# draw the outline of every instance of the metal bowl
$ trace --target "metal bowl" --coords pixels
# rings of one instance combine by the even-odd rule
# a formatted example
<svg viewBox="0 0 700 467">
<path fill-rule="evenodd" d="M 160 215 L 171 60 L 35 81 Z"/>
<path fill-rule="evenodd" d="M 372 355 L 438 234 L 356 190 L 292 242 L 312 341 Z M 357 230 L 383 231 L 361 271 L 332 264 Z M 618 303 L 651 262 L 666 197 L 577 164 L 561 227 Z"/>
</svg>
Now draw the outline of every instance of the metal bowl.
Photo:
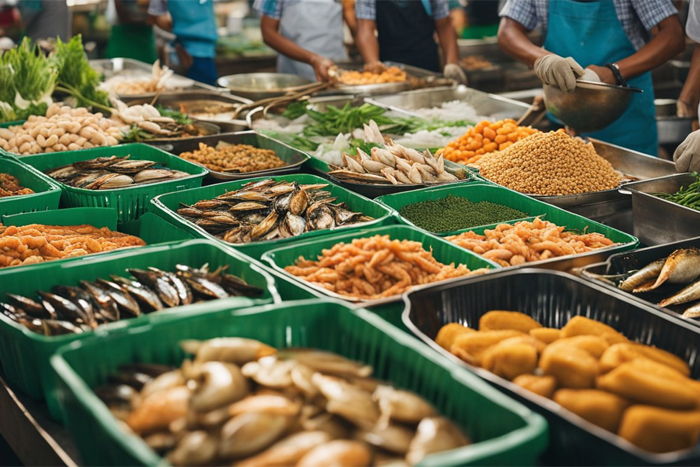
<svg viewBox="0 0 700 467">
<path fill-rule="evenodd" d="M 642 89 L 618 86 L 597 82 L 578 80 L 576 88 L 572 93 L 565 92 L 556 87 L 547 85 L 544 86 L 544 97 L 545 105 L 549 113 L 566 125 L 582 133 L 588 133 L 598 131 L 607 127 L 620 117 L 628 108 L 634 93 L 641 93 Z"/>
<path fill-rule="evenodd" d="M 235 95 L 254 100 L 254 101 L 272 97 L 276 97 L 284 95 L 288 89 L 312 83 L 312 81 L 296 75 L 272 73 L 248 73 L 244 74 L 229 75 L 219 78 L 217 82 L 221 86 L 227 88 Z"/>
</svg>

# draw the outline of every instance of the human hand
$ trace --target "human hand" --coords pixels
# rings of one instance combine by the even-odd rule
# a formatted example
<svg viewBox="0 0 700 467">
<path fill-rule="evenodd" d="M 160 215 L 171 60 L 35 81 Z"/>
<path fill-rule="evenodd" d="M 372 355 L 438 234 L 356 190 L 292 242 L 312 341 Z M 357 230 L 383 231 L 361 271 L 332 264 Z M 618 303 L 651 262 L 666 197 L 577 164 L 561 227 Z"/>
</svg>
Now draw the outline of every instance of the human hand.
<svg viewBox="0 0 700 467">
<path fill-rule="evenodd" d="M 678 117 L 687 118 L 698 117 L 697 112 L 698 108 L 687 102 L 683 100 L 679 99 L 677 102 L 677 110 L 676 114 Z"/>
<path fill-rule="evenodd" d="M 364 65 L 364 71 L 377 74 L 381 73 L 387 69 L 386 65 L 379 61 L 375 61 L 375 62 L 368 63 Z"/>
<path fill-rule="evenodd" d="M 590 65 L 585 71 L 591 71 L 596 74 L 598 79 L 593 80 L 613 85 L 617 85 L 617 81 L 611 70 L 608 68 L 594 65 Z M 590 80 L 591 79 L 585 78 L 586 74 L 583 75 L 585 76 L 580 79 L 586 79 Z"/>
<path fill-rule="evenodd" d="M 460 84 L 467 85 L 467 77 L 464 71 L 458 64 L 453 63 L 449 63 L 445 65 L 443 72 L 445 78 L 450 79 Z"/>
<path fill-rule="evenodd" d="M 674 160 L 677 172 L 700 172 L 700 129 L 689 134 L 683 142 L 677 148 L 674 153 Z"/>
<path fill-rule="evenodd" d="M 319 55 L 314 55 L 310 61 L 310 65 L 313 67 L 317 81 L 324 82 L 329 81 L 330 77 L 329 73 L 329 69 L 335 66 L 334 62 L 327 58 Z"/>
<path fill-rule="evenodd" d="M 584 69 L 571 57 L 564 58 L 554 54 L 548 54 L 537 59 L 534 64 L 534 70 L 536 74 L 545 85 L 550 85 L 555 86 L 564 91 L 572 93 L 576 86 L 576 79 L 584 75 Z"/>
</svg>

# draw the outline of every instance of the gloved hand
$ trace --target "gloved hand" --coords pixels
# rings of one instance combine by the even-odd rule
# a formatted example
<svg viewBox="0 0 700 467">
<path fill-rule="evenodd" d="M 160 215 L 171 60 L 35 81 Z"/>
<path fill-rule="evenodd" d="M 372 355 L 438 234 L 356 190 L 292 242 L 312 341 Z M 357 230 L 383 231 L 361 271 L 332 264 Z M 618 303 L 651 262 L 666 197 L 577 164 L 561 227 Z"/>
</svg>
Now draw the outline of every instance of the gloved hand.
<svg viewBox="0 0 700 467">
<path fill-rule="evenodd" d="M 564 58 L 554 54 L 548 54 L 537 59 L 534 64 L 534 70 L 536 74 L 544 84 L 555 86 L 564 91 L 569 92 L 573 92 L 576 86 L 576 79 L 584 75 L 584 69 L 571 57 Z"/>
<path fill-rule="evenodd" d="M 579 78 L 582 80 L 596 82 L 602 82 L 601 78 L 600 77 L 596 72 L 589 68 L 584 69 L 584 74 Z"/>
<path fill-rule="evenodd" d="M 458 64 L 453 63 L 449 63 L 445 65 L 443 72 L 445 78 L 453 80 L 460 84 L 467 85 L 467 77 L 464 71 Z"/>
<path fill-rule="evenodd" d="M 697 106 L 693 106 L 690 104 L 680 99 L 677 102 L 677 111 L 676 115 L 679 117 L 686 118 L 697 117 L 697 110 L 698 110 Z"/>
<path fill-rule="evenodd" d="M 314 55 L 310 61 L 310 65 L 313 67 L 317 81 L 322 82 L 327 82 L 330 78 L 329 73 L 329 69 L 334 66 L 334 62 L 325 57 L 318 55 Z"/>
<path fill-rule="evenodd" d="M 689 134 L 683 142 L 678 147 L 674 153 L 674 160 L 677 172 L 700 172 L 700 129 Z"/>
</svg>

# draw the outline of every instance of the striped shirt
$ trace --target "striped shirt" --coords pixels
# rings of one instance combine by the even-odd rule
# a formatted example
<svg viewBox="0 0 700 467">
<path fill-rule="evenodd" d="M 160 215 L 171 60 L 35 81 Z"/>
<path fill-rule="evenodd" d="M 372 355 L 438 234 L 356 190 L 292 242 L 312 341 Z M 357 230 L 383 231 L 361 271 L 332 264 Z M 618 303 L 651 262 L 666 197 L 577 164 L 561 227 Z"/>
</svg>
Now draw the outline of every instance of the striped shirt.
<svg viewBox="0 0 700 467">
<path fill-rule="evenodd" d="M 357 19 L 372 20 L 376 20 L 376 1 L 395 1 L 399 3 L 410 1 L 422 1 L 429 15 L 435 20 L 439 20 L 449 16 L 450 7 L 448 0 L 356 0 L 355 9 Z"/>
<path fill-rule="evenodd" d="M 613 0 L 617 16 L 626 34 L 634 46 L 638 50 L 644 46 L 651 38 L 650 30 L 663 20 L 678 13 L 670 0 Z M 523 25 L 526 29 L 531 30 L 540 25 L 545 33 L 547 28 L 549 0 L 508 0 L 500 13 L 500 17 L 507 17 Z"/>
</svg>

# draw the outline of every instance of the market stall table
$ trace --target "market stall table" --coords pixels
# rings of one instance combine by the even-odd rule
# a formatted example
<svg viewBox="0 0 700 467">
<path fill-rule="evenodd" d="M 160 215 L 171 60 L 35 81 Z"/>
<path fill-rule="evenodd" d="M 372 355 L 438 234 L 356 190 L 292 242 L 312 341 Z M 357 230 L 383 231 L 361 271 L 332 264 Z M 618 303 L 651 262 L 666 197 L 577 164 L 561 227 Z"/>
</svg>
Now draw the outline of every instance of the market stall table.
<svg viewBox="0 0 700 467">
<path fill-rule="evenodd" d="M 66 429 L 51 419 L 46 405 L 10 388 L 5 381 L 4 372 L 0 372 L 0 433 L 24 465 L 63 465 L 71 467 L 79 465 L 77 451 Z"/>
</svg>

